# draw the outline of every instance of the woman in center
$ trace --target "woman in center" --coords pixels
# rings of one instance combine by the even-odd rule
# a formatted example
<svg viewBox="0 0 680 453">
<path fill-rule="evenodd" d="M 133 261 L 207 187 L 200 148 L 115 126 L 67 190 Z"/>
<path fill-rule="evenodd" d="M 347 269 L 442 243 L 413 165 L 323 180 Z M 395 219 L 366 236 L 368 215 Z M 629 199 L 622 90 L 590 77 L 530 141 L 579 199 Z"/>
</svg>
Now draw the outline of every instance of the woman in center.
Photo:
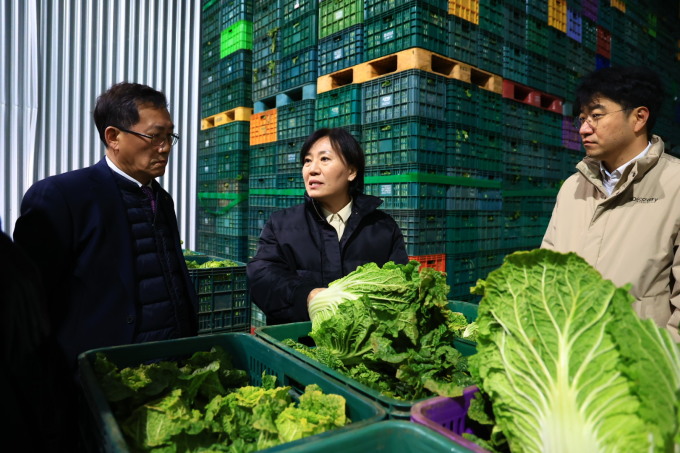
<svg viewBox="0 0 680 453">
<path fill-rule="evenodd" d="M 378 209 L 383 200 L 363 193 L 365 162 L 364 153 L 359 144 L 349 132 L 341 128 L 317 130 L 307 138 L 300 151 L 300 159 L 306 192 L 304 203 L 275 212 L 270 216 L 261 233 L 256 254 L 246 266 L 252 300 L 265 314 L 269 325 L 309 320 L 308 302 L 331 282 L 348 274 L 361 265 L 375 261 L 380 267 L 390 260 L 400 265 L 409 263 L 402 233 L 392 217 Z"/>
</svg>

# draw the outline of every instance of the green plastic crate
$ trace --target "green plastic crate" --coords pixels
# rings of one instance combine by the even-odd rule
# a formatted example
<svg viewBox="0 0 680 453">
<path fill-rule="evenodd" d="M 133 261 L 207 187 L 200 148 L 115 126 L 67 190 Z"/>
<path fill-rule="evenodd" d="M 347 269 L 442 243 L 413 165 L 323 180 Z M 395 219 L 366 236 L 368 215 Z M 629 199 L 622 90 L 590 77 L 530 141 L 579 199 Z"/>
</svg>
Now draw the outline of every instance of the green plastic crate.
<svg viewBox="0 0 680 453">
<path fill-rule="evenodd" d="M 248 240 L 245 227 L 244 227 L 241 233 L 237 235 L 210 233 L 205 233 L 197 230 L 197 244 L 196 249 L 200 252 L 213 255 L 226 256 L 232 257 L 237 261 L 245 262 L 248 258 L 247 253 Z M 253 307 L 251 305 L 251 320 Z"/>
<path fill-rule="evenodd" d="M 318 94 L 316 100 L 316 128 L 322 128 L 326 127 L 330 128 L 335 127 L 361 126 L 362 102 L 362 95 L 361 84 L 350 84 L 345 86 Z"/>
<path fill-rule="evenodd" d="M 401 420 L 387 420 L 330 437 L 309 442 L 299 446 L 281 450 L 284 453 L 355 453 L 378 452 L 403 453 L 472 453 L 476 450 L 471 450 L 441 434 L 423 425 Z"/>
<path fill-rule="evenodd" d="M 252 21 L 243 20 L 225 29 L 221 33 L 220 57 L 222 58 L 238 50 L 252 50 L 253 42 L 253 25 Z"/>
<path fill-rule="evenodd" d="M 364 22 L 365 59 L 370 60 L 415 47 L 422 48 L 447 57 L 449 46 L 448 15 L 447 10 L 441 10 L 425 3 L 420 0 L 412 0 L 386 13 L 374 17 Z"/>
<path fill-rule="evenodd" d="M 246 276 L 246 264 L 242 262 L 237 262 L 238 266 L 218 268 L 189 269 L 189 274 L 198 298 L 199 304 L 198 318 L 199 326 L 199 334 L 205 334 L 225 332 L 246 332 L 250 330 L 250 300 Z M 205 255 L 196 257 L 187 257 L 191 261 L 196 261 L 200 264 L 211 260 L 222 261 L 227 258 Z M 240 210 L 240 216 L 245 217 L 247 211 Z"/>
<path fill-rule="evenodd" d="M 363 24 L 358 24 L 351 27 L 346 28 L 338 32 L 319 40 L 318 43 L 319 68 L 319 75 L 322 75 L 338 71 L 364 62 Z"/>
<path fill-rule="evenodd" d="M 282 343 L 286 339 L 292 339 L 303 344 L 314 345 L 313 341 L 309 336 L 311 329 L 311 321 L 260 327 L 255 330 L 256 336 L 271 344 L 285 353 L 294 357 L 313 367 L 320 373 L 343 383 L 358 393 L 375 401 L 386 410 L 389 419 L 409 419 L 412 405 L 427 398 L 416 400 L 401 400 L 385 396 L 379 392 L 330 368 Z M 469 344 L 464 344 L 456 340 L 453 346 L 465 355 L 470 355 L 475 353 L 477 349 L 469 348 Z"/>
<path fill-rule="evenodd" d="M 313 383 L 319 385 L 326 394 L 339 394 L 346 399 L 347 414 L 352 423 L 348 426 L 266 450 L 272 452 L 294 447 L 300 447 L 311 441 L 330 440 L 332 435 L 354 430 L 361 427 L 370 425 L 385 418 L 384 410 L 371 401 L 352 391 L 337 381 L 327 376 L 319 374 L 317 370 L 292 358 L 253 336 L 248 334 L 232 333 L 95 349 L 79 354 L 79 371 L 83 388 L 86 418 L 90 422 L 89 431 L 95 436 L 98 449 L 107 452 L 130 452 L 129 448 L 93 370 L 93 364 L 97 352 L 102 352 L 119 367 L 135 366 L 148 361 L 161 359 L 184 358 L 198 351 L 206 351 L 215 346 L 220 346 L 231 355 L 235 367 L 247 371 L 252 385 L 261 385 L 261 376 L 263 372 L 277 376 L 277 385 L 290 386 L 298 395 L 304 392 L 304 387 Z"/>
<path fill-rule="evenodd" d="M 349 27 L 362 23 L 364 19 L 364 0 L 324 0 L 319 5 L 319 26 L 318 24 L 319 33 L 318 38 L 321 39 L 325 37 Z"/>
</svg>

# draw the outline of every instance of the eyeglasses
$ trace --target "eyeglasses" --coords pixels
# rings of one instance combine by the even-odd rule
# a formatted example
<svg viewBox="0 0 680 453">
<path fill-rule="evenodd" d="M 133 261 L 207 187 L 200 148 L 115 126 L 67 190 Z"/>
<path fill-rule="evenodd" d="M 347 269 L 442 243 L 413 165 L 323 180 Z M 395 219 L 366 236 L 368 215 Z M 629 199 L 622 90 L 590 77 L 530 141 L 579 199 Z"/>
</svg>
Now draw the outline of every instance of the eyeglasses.
<svg viewBox="0 0 680 453">
<path fill-rule="evenodd" d="M 179 135 L 173 133 L 165 135 L 159 134 L 149 135 L 126 129 L 121 127 L 116 127 L 121 131 L 149 139 L 152 146 L 156 146 L 161 147 L 167 143 L 171 146 L 174 146 L 180 138 Z"/>
<path fill-rule="evenodd" d="M 628 110 L 631 110 L 631 108 L 625 108 L 620 110 L 604 113 L 600 113 L 590 114 L 585 117 L 579 116 L 574 119 L 574 126 L 578 131 L 582 126 L 585 121 L 593 128 L 597 127 L 598 121 L 605 116 L 610 114 Z"/>
</svg>

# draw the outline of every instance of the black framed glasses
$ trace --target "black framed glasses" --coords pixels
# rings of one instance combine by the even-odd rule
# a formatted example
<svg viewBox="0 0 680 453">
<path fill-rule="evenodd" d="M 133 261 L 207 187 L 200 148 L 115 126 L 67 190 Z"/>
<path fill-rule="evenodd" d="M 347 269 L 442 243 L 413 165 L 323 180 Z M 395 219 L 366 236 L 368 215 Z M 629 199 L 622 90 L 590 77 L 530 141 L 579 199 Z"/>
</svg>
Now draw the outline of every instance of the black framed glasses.
<svg viewBox="0 0 680 453">
<path fill-rule="evenodd" d="M 141 133 L 120 127 L 116 127 L 121 131 L 135 135 L 141 137 L 149 139 L 152 146 L 156 146 L 161 147 L 167 143 L 171 146 L 174 146 L 180 138 L 177 134 L 173 133 L 162 135 L 164 134 L 158 134 L 150 135 Z"/>
<path fill-rule="evenodd" d="M 578 131 L 582 127 L 583 123 L 587 123 L 593 128 L 597 127 L 598 121 L 605 116 L 610 114 L 628 110 L 631 110 L 631 108 L 625 108 L 618 110 L 614 111 L 605 113 L 600 113 L 590 114 L 586 116 L 579 116 L 574 119 L 574 126 Z"/>
</svg>

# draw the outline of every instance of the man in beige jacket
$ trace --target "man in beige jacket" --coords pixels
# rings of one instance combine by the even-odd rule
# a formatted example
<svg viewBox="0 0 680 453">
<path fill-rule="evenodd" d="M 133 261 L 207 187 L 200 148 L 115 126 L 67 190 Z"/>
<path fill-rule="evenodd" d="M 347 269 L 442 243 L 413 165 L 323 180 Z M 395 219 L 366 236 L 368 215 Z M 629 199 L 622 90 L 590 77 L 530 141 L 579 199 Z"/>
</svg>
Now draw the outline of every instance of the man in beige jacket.
<svg viewBox="0 0 680 453">
<path fill-rule="evenodd" d="M 549 225 L 541 246 L 561 252 L 576 252 L 617 285 L 632 284 L 631 294 L 637 299 L 633 307 L 642 319 L 652 318 L 659 326 L 668 328 L 676 341 L 680 341 L 678 328 L 680 314 L 680 160 L 665 153 L 663 140 L 651 133 L 660 108 L 663 92 L 658 76 L 643 68 L 604 68 L 586 76 L 577 90 L 576 112 L 581 112 L 575 121 L 587 155 L 576 167 L 578 171 L 566 180 L 559 192 Z"/>
</svg>

